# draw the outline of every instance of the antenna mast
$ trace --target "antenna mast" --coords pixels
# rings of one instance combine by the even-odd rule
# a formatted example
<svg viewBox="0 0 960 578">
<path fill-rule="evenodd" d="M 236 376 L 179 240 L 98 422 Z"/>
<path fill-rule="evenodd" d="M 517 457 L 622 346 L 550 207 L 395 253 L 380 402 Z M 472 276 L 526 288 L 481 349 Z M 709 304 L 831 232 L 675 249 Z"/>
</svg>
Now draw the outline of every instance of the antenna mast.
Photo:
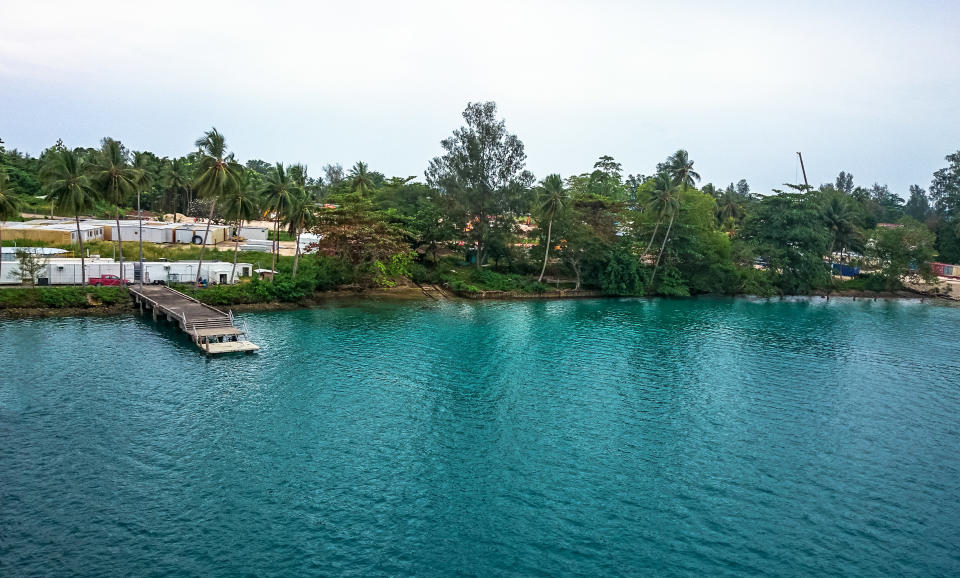
<svg viewBox="0 0 960 578">
<path fill-rule="evenodd" d="M 801 152 L 797 152 L 800 162 L 802 171 L 804 178 L 804 183 L 806 187 L 806 190 L 809 191 L 810 187 L 808 182 L 803 160 Z"/>
</svg>

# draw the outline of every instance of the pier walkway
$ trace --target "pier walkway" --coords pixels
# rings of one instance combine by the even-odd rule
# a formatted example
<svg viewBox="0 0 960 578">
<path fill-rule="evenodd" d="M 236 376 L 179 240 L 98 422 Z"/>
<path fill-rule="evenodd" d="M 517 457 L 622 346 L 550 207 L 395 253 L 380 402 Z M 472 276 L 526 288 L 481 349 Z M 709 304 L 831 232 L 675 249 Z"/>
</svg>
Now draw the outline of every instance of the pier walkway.
<svg viewBox="0 0 960 578">
<path fill-rule="evenodd" d="M 246 339 L 247 332 L 245 325 L 243 329 L 236 327 L 232 312 L 225 312 L 203 303 L 189 296 L 163 285 L 133 285 L 128 289 L 141 309 L 150 308 L 155 321 L 162 316 L 168 321 L 176 323 L 180 329 L 189 335 L 195 344 L 208 355 L 233 352 L 250 352 L 258 350 L 258 346 Z"/>
</svg>

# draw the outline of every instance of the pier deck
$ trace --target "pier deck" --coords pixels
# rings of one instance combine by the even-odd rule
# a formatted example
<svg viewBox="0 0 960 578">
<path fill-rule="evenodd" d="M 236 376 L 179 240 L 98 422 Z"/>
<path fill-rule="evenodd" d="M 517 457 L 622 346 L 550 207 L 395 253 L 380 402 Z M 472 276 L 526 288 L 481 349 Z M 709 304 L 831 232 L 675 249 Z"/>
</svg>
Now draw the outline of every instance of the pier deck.
<svg viewBox="0 0 960 578">
<path fill-rule="evenodd" d="M 236 327 L 231 312 L 224 312 L 168 287 L 163 285 L 132 285 L 129 290 L 135 301 L 143 308 L 150 308 L 155 321 L 161 316 L 177 324 L 179 328 L 190 336 L 192 341 L 208 355 L 213 354 L 233 352 L 251 352 L 260 349 L 257 345 L 245 339 L 247 331 Z"/>
</svg>

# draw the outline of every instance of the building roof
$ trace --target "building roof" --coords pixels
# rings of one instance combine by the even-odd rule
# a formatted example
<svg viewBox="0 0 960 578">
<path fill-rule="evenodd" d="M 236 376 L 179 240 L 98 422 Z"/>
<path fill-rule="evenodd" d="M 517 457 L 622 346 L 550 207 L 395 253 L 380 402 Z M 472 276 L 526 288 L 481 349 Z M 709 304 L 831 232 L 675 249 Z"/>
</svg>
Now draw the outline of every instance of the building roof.
<svg viewBox="0 0 960 578">
<path fill-rule="evenodd" d="M 62 249 L 41 247 L 0 247 L 0 253 L 7 254 L 15 254 L 18 252 L 23 251 L 29 253 L 47 255 L 51 255 L 67 253 L 68 251 Z"/>
<path fill-rule="evenodd" d="M 75 221 L 67 220 L 31 220 L 33 221 L 15 222 L 9 221 L 0 223 L 1 226 L 7 229 L 24 229 L 41 230 L 76 231 L 77 226 Z M 102 225 L 88 223 L 84 221 L 80 221 L 80 227 L 81 231 L 102 228 Z"/>
</svg>

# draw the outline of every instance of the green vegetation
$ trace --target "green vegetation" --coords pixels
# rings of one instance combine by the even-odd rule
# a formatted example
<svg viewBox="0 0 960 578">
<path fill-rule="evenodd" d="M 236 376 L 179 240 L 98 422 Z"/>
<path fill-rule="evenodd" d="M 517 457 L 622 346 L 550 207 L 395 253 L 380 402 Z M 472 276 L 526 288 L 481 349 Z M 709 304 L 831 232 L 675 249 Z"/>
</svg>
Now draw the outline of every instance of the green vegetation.
<svg viewBox="0 0 960 578">
<path fill-rule="evenodd" d="M 548 285 L 538 281 L 530 276 L 513 273 L 502 273 L 488 269 L 477 270 L 475 267 L 463 266 L 458 258 L 444 259 L 437 267 L 426 266 L 422 264 L 414 264 L 410 270 L 410 276 L 416 283 L 445 285 L 452 290 L 467 293 L 477 293 L 483 291 L 497 291 L 531 293 L 540 293 L 555 289 L 557 285 Z M 572 284 L 564 283 L 561 288 L 572 289 Z"/>
<path fill-rule="evenodd" d="M 270 280 L 190 291 L 214 304 L 302 300 L 315 292 L 341 287 L 390 287 L 406 275 L 418 283 L 439 284 L 457 292 L 506 291 L 537 293 L 559 288 L 600 290 L 612 295 L 795 294 L 857 286 L 896 289 L 910 275 L 930 278 L 929 260 L 960 261 L 960 152 L 947 156 L 948 166 L 934 173 L 929 192 L 912 185 L 907 202 L 883 185 L 856 186 L 852 175 L 842 171 L 834 182 L 817 187 L 790 183 L 767 194 L 752 193 L 746 179 L 724 187 L 703 183 L 687 150 L 670 154 L 648 174 L 626 174 L 613 156 L 601 155 L 590 171 L 565 177 L 553 173 L 535 185 L 520 138 L 509 132 L 494 103 L 470 103 L 463 113 L 464 124 L 440 142 L 443 154 L 429 161 L 422 184 L 413 176 L 387 177 L 360 160 L 346 172 L 339 163 L 325 166 L 321 177 L 309 177 L 307 167 L 252 159 L 240 164 L 216 128 L 206 132 L 195 142 L 196 151 L 179 158 L 159 158 L 148 151 L 129 151 L 118 141 L 106 137 L 99 148 L 66 149 L 60 141 L 37 158 L 0 148 L 0 216 L 9 219 L 44 206 L 79 220 L 85 214 L 118 216 L 130 212 L 136 195 L 144 209 L 155 212 L 182 212 L 236 225 L 259 218 L 271 220 L 270 240 L 291 241 L 311 232 L 309 252 L 302 255 L 298 241 L 294 257 L 279 256 L 279 242 L 273 244 L 268 266 L 278 273 Z M 244 260 L 267 268 L 266 253 L 241 254 L 236 241 L 228 250 L 200 247 L 158 247 L 144 243 L 144 258 Z M 842 283 L 830 274 L 830 262 L 859 266 L 870 276 Z M 116 255 L 116 245 L 90 241 L 85 247 L 104 256 Z M 122 259 L 136 259 L 136 246 L 123 246 Z"/>
<path fill-rule="evenodd" d="M 17 272 L 22 284 L 33 286 L 35 285 L 42 271 L 44 271 L 48 261 L 45 256 L 30 252 L 25 249 L 17 249 L 16 253 L 17 263 Z"/>
<path fill-rule="evenodd" d="M 866 291 L 881 292 L 890 290 L 889 284 L 887 279 L 880 275 L 870 274 L 865 274 L 853 279 L 849 279 L 842 282 L 838 285 L 838 289 L 844 291 Z"/>
<path fill-rule="evenodd" d="M 298 282 L 288 279 L 279 279 L 275 282 L 254 279 L 249 282 L 232 285 L 218 285 L 203 289 L 198 289 L 189 285 L 175 286 L 175 288 L 205 303 L 213 305 L 248 304 L 252 303 L 281 302 L 296 302 L 310 296 L 314 293 L 314 285 L 308 280 L 302 280 Z"/>
<path fill-rule="evenodd" d="M 83 308 L 101 305 L 112 305 L 130 300 L 126 289 L 122 287 L 90 287 L 61 286 L 57 287 L 11 288 L 0 290 L 0 309 L 19 308 Z"/>
<path fill-rule="evenodd" d="M 268 231 L 268 240 L 275 240 L 279 239 L 281 241 L 291 241 L 295 240 L 295 237 L 286 231 L 281 230 L 278 235 L 276 231 L 270 230 L 272 231 Z"/>
<path fill-rule="evenodd" d="M 12 187 L 5 172 L 0 171 L 0 220 L 6 220 L 19 216 L 20 201 L 14 196 Z M 3 247 L 2 231 L 2 227 L 0 227 L 0 247 Z M 0 277 L 2 277 L 2 260 L 0 260 Z"/>
</svg>

